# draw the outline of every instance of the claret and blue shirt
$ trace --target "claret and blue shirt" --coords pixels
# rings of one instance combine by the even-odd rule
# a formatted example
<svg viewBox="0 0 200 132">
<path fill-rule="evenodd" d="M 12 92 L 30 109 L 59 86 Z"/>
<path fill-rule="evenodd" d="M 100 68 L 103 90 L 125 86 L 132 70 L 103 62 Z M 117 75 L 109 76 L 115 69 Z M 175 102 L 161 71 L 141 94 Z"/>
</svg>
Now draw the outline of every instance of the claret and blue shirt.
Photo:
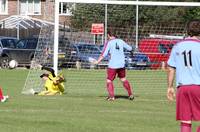
<svg viewBox="0 0 200 132">
<path fill-rule="evenodd" d="M 171 54 L 168 61 L 168 65 L 172 67 L 176 68 L 176 78 L 177 86 L 186 85 L 200 85 L 200 57 L 199 59 L 200 53 L 200 41 L 196 39 L 192 39 L 188 38 L 189 39 L 186 39 L 177 43 L 173 48 L 171 52 Z"/>
<path fill-rule="evenodd" d="M 126 42 L 121 39 L 120 39 L 115 38 L 110 40 L 105 44 L 102 54 L 102 56 L 105 57 L 108 55 L 110 55 L 110 59 L 108 65 L 109 68 L 117 69 L 120 68 L 124 68 L 125 66 L 125 60 L 124 49 L 128 50 L 129 51 L 133 50 L 131 49 L 133 48 L 126 43 Z"/>
</svg>

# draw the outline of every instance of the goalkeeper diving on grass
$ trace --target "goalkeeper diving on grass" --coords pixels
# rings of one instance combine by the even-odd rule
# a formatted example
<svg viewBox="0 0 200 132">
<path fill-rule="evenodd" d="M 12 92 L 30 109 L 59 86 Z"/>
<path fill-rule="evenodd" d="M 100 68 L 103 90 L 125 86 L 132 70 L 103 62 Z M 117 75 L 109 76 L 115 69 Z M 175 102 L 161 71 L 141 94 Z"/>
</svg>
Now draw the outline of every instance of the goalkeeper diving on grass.
<svg viewBox="0 0 200 132">
<path fill-rule="evenodd" d="M 44 86 L 44 90 L 37 94 L 40 95 L 62 95 L 64 92 L 64 83 L 65 79 L 63 75 L 61 74 L 60 73 L 57 77 L 55 74 L 55 73 L 54 69 L 48 67 L 44 67 L 44 66 L 40 69 L 47 71 L 41 75 L 40 74 L 40 78 L 42 78 L 45 82 Z"/>
</svg>

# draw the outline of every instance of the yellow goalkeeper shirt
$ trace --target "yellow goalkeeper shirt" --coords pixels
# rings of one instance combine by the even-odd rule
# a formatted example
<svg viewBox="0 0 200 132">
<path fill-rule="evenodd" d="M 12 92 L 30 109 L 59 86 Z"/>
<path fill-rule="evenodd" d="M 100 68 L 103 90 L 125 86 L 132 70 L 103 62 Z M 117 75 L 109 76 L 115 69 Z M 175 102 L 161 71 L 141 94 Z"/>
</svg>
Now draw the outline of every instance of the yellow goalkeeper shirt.
<svg viewBox="0 0 200 132">
<path fill-rule="evenodd" d="M 48 80 L 46 80 L 45 85 L 45 89 L 46 87 L 47 91 L 54 92 L 58 92 L 63 93 L 64 91 L 64 83 L 63 82 L 56 84 L 52 83 L 58 79 L 57 77 L 53 77 L 50 73 Z"/>
</svg>

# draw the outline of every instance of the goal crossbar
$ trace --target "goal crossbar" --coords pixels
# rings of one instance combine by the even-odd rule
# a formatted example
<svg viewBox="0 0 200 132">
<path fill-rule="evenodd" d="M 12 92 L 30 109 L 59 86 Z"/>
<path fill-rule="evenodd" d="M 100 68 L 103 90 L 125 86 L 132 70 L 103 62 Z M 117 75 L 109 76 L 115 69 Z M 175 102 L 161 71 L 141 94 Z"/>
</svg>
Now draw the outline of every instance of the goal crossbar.
<svg viewBox="0 0 200 132">
<path fill-rule="evenodd" d="M 62 2 L 75 3 L 81 3 L 90 4 L 88 3 L 95 4 L 108 4 L 123 5 L 138 5 L 153 6 L 200 6 L 200 2 L 169 2 L 153 1 L 121 1 L 111 0 L 113 1 L 109 0 L 94 0 L 96 1 L 92 0 L 58 0 L 58 2 Z"/>
</svg>

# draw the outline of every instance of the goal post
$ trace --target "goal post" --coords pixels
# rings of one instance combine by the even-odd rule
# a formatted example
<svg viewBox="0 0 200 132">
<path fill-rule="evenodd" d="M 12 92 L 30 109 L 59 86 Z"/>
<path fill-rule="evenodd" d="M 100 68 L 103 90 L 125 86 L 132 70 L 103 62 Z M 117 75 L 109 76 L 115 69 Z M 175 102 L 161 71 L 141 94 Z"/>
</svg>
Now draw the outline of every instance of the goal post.
<svg viewBox="0 0 200 132">
<path fill-rule="evenodd" d="M 59 38 L 58 40 L 59 28 L 59 1 L 55 0 L 55 7 L 54 11 L 55 9 L 55 14 L 58 14 L 58 15 L 55 15 L 55 19 L 54 24 L 55 22 L 54 31 L 54 37 L 55 35 L 54 40 L 54 67 L 55 73 L 57 76 L 58 70 L 58 48 Z"/>
</svg>

